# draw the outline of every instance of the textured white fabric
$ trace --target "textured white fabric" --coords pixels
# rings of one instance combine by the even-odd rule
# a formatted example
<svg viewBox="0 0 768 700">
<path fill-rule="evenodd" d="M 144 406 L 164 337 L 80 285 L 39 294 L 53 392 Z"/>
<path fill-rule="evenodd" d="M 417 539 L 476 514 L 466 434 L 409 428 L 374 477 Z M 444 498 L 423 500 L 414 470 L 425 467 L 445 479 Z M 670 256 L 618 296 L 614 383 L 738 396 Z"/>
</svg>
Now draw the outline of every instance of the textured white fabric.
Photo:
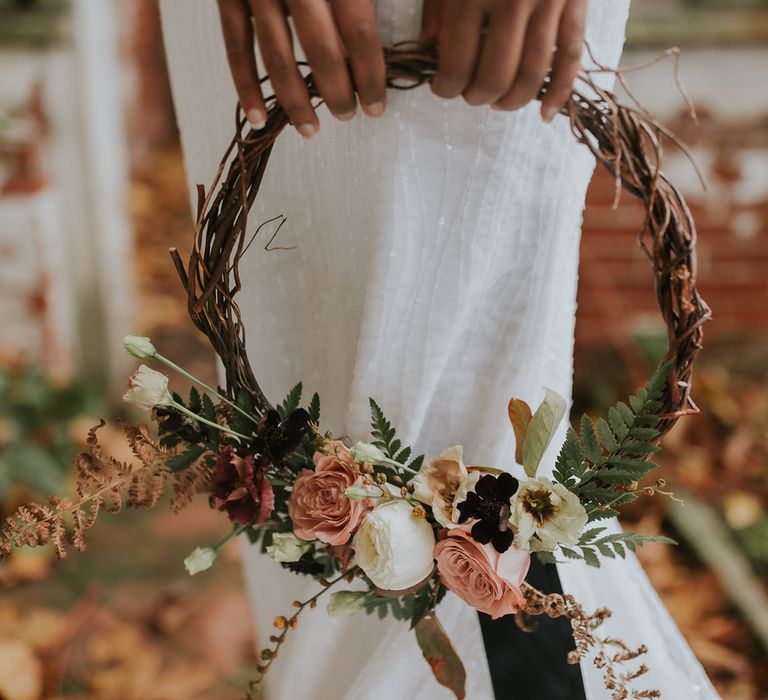
<svg viewBox="0 0 768 700">
<path fill-rule="evenodd" d="M 586 149 L 577 145 L 562 117 L 549 126 L 541 122 L 535 104 L 512 115 L 440 99 L 425 89 L 390 93 L 387 113 L 376 121 L 359 115 L 350 123 L 337 123 L 322 109 L 320 133 L 308 143 L 289 130 L 278 140 L 252 219 L 254 224 L 283 213 L 288 219 L 274 245 L 296 246 L 295 250 L 267 252 L 254 245 L 244 265 L 245 288 L 239 299 L 247 322 L 250 359 L 267 395 L 278 401 L 299 378 L 308 392 L 319 391 L 323 404 L 323 427 L 358 439 L 368 435 L 368 396 L 374 396 L 407 440 L 428 455 L 460 442 L 470 463 L 513 468 L 514 444 L 505 406 L 512 395 L 537 404 L 546 386 L 570 397 L 579 234 L 585 193 L 595 163 Z M 436 684 L 405 624 L 361 615 L 330 619 L 321 607 L 305 615 L 270 672 L 268 699 L 373 700 L 450 698 L 450 693 Z M 233 128 L 234 98 L 212 0 L 162 0 L 165 36 L 190 186 L 209 182 Z M 634 558 L 598 571 L 570 563 L 559 568 L 564 587 L 591 608 L 606 605 L 617 611 L 605 630 L 633 644 L 649 644 L 647 685 L 660 688 L 668 700 L 717 697 Z M 261 638 L 269 635 L 273 616 L 290 610 L 291 600 L 306 597 L 314 584 L 282 570 L 246 547 L 247 576 Z M 468 667 L 468 699 L 491 700 L 493 695 L 476 613 L 449 593 L 438 613 Z M 587 38 L 602 63 L 616 65 L 623 42 L 628 0 L 591 0 Z M 391 42 L 418 36 L 420 0 L 380 0 L 377 7 L 383 39 Z M 588 661 L 583 667 L 588 699 L 608 698 L 599 673 Z M 556 440 L 545 462 L 550 470 L 560 441 Z"/>
</svg>

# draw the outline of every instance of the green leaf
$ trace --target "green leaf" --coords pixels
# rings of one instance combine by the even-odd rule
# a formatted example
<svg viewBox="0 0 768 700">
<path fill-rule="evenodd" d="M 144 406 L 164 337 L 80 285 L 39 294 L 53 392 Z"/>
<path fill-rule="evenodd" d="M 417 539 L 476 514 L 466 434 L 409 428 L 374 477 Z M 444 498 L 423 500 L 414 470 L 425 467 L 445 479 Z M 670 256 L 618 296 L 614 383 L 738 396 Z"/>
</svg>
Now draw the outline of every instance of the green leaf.
<svg viewBox="0 0 768 700">
<path fill-rule="evenodd" d="M 564 546 L 560 546 L 560 550 L 565 557 L 572 559 L 582 559 L 581 555 L 574 550 Z"/>
<path fill-rule="evenodd" d="M 168 467 L 174 472 L 180 472 L 192 466 L 207 450 L 206 446 L 190 445 L 187 450 L 178 453 L 169 459 L 167 463 Z"/>
<path fill-rule="evenodd" d="M 580 538 L 580 543 L 585 544 L 596 537 L 607 528 L 603 527 L 596 527 L 583 532 Z"/>
<path fill-rule="evenodd" d="M 412 451 L 410 447 L 404 447 L 396 456 L 394 460 L 402 464 L 407 464 L 407 461 L 410 457 Z"/>
<path fill-rule="evenodd" d="M 590 547 L 582 547 L 583 558 L 588 565 L 598 568 L 600 567 L 600 562 L 598 557 L 594 550 Z"/>
<path fill-rule="evenodd" d="M 608 453 L 619 450 L 619 444 L 614 435 L 608 423 L 601 417 L 597 422 L 597 430 L 603 445 Z"/>
<path fill-rule="evenodd" d="M 552 552 L 546 551 L 538 551 L 534 553 L 542 564 L 556 564 L 556 558 Z"/>
<path fill-rule="evenodd" d="M 208 394 L 202 394 L 202 416 L 208 420 L 216 423 L 216 409 L 214 404 L 212 400 Z"/>
<path fill-rule="evenodd" d="M 596 465 L 600 464 L 602 460 L 602 455 L 592 422 L 587 415 L 583 415 L 581 421 L 580 439 L 585 455 L 589 461 Z"/>
<path fill-rule="evenodd" d="M 620 440 L 625 438 L 629 431 L 629 426 L 625 421 L 620 411 L 615 407 L 611 407 L 608 414 L 610 427 Z"/>
<path fill-rule="evenodd" d="M 200 393 L 194 385 L 190 390 L 188 404 L 188 409 L 194 413 L 199 414 L 202 406 L 201 401 L 201 397 Z"/>
<path fill-rule="evenodd" d="M 528 404 L 524 401 L 520 399 L 512 398 L 508 405 L 508 413 L 514 432 L 516 440 L 515 459 L 518 464 L 523 464 L 523 459 L 522 452 L 525 436 L 532 418 L 532 413 Z"/>
<path fill-rule="evenodd" d="M 319 396 L 317 392 L 315 392 L 312 397 L 310 402 L 308 411 L 311 421 L 316 424 L 319 424 L 320 418 L 320 400 Z"/>
<path fill-rule="evenodd" d="M 435 616 L 430 614 L 425 616 L 414 626 L 417 641 L 427 662 L 430 666 L 438 682 L 452 691 L 457 700 L 463 700 L 466 696 L 466 672 L 460 659 L 443 628 Z"/>
<path fill-rule="evenodd" d="M 531 478 L 535 477 L 540 462 L 559 424 L 565 413 L 566 403 L 564 399 L 556 393 L 547 388 L 544 400 L 537 409 L 528 426 L 523 443 L 522 460 L 526 475 Z"/>
<path fill-rule="evenodd" d="M 298 408 L 300 403 L 302 392 L 302 383 L 300 382 L 294 386 L 286 396 L 281 404 L 277 408 L 280 418 L 284 420 Z"/>
</svg>

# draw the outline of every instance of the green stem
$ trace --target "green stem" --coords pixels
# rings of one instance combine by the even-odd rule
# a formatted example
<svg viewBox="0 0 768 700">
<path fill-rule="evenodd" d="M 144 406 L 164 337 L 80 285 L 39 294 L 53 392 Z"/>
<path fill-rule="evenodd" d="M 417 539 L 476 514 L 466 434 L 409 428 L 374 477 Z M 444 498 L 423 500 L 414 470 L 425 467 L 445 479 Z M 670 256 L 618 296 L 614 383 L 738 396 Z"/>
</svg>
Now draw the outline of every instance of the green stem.
<svg viewBox="0 0 768 700">
<path fill-rule="evenodd" d="M 194 413 L 185 407 L 175 401 L 170 404 L 170 406 L 197 421 L 224 432 L 245 440 L 249 440 L 249 437 L 232 430 L 231 429 L 208 420 Z"/>
<path fill-rule="evenodd" d="M 229 533 L 224 537 L 215 545 L 213 547 L 217 553 L 232 539 L 237 536 L 238 536 L 248 528 L 252 526 L 254 522 L 251 522 L 244 525 L 240 525 L 236 527 Z"/>
<path fill-rule="evenodd" d="M 154 356 L 159 361 L 204 389 L 217 397 L 222 401 L 230 406 L 235 410 L 255 423 L 258 423 L 257 419 L 252 416 L 213 388 L 203 382 L 189 373 L 181 367 L 162 355 L 158 353 Z"/>
</svg>

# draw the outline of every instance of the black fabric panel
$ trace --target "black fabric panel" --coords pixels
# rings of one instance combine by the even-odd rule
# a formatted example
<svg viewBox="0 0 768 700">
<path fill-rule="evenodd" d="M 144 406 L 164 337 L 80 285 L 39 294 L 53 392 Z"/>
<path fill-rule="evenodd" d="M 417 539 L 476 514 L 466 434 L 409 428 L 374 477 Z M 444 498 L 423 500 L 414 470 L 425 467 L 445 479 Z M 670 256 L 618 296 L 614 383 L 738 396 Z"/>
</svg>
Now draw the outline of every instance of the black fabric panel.
<svg viewBox="0 0 768 700">
<path fill-rule="evenodd" d="M 512 615 L 493 620 L 485 613 L 478 613 L 495 696 L 496 700 L 586 700 L 579 664 L 573 665 L 567 663 L 567 654 L 574 646 L 570 623 L 566 618 L 550 618 L 544 614 L 530 619 L 531 625 L 536 627 L 535 632 L 524 632 L 518 628 Z M 536 556 L 532 556 L 531 566 L 526 580 L 541 591 L 563 593 L 555 564 L 542 565 Z"/>
</svg>

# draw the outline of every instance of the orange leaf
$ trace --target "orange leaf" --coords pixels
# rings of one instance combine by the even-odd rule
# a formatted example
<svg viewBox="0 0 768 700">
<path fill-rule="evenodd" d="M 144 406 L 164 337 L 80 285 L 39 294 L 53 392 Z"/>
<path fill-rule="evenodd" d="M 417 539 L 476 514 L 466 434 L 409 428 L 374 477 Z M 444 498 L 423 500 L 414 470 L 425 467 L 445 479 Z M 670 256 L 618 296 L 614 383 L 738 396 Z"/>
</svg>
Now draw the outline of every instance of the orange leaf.
<svg viewBox="0 0 768 700">
<path fill-rule="evenodd" d="M 466 673 L 462 662 L 452 645 L 450 640 L 439 621 L 432 614 L 426 614 L 415 626 L 415 632 L 418 643 L 438 682 L 451 690 L 458 700 L 463 700 L 466 695 L 465 685 L 466 681 Z"/>
<path fill-rule="evenodd" d="M 508 414 L 515 433 L 516 440 L 515 459 L 517 463 L 522 465 L 522 448 L 525 435 L 532 417 L 532 412 L 528 404 L 524 400 L 514 398 L 510 400 L 508 407 Z"/>
</svg>

